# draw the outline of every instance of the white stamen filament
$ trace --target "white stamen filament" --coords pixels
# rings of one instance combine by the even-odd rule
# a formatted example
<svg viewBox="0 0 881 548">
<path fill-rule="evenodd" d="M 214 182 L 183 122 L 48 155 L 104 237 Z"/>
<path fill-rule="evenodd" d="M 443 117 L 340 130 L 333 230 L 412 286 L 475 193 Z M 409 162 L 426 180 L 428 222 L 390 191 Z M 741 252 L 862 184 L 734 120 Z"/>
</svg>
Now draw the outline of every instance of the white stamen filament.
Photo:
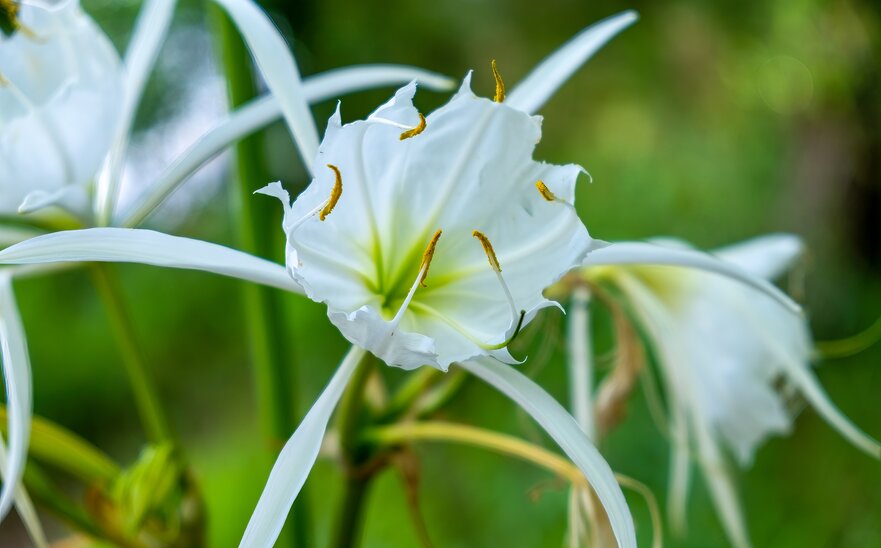
<svg viewBox="0 0 881 548">
<path fill-rule="evenodd" d="M 519 319 L 520 314 L 517 309 L 512 295 L 509 288 L 503 278 L 500 270 L 493 269 L 496 275 L 499 282 L 503 289 L 509 305 L 510 306 L 514 323 L 516 324 Z"/>
<path fill-rule="evenodd" d="M 413 297 L 421 282 L 423 275 L 428 267 L 428 263 L 424 263 L 401 306 L 396 313 L 390 323 L 390 335 L 393 333 L 408 308 Z"/>
<path fill-rule="evenodd" d="M 409 130 L 413 128 L 413 126 L 410 126 L 396 122 L 392 120 L 378 116 L 371 116 L 367 118 L 370 121 L 380 123 L 398 128 L 404 130 Z"/>
<path fill-rule="evenodd" d="M 329 201 L 328 199 L 322 202 L 317 206 L 295 222 L 287 228 L 288 233 L 291 234 L 308 220 L 311 218 L 316 216 L 325 208 Z"/>
</svg>

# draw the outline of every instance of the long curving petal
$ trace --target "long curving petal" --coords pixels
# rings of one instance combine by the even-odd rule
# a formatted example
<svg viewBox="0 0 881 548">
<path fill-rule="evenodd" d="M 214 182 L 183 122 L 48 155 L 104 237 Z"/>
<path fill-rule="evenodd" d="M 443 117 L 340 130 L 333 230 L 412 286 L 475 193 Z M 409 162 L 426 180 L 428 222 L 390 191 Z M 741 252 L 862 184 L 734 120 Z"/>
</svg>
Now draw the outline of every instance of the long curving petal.
<svg viewBox="0 0 881 548">
<path fill-rule="evenodd" d="M 24 471 L 30 432 L 32 405 L 31 371 L 25 335 L 12 289 L 12 279 L 9 272 L 3 272 L 0 276 L 0 356 L 2 356 L 2 367 L 6 388 L 8 415 L 8 434 L 9 440 L 8 457 L 3 468 L 3 485 L 0 494 L 0 519 L 6 516 L 16 498 L 16 494 Z"/>
<path fill-rule="evenodd" d="M 302 294 L 302 290 L 290 277 L 283 266 L 227 247 L 199 240 L 173 236 L 149 230 L 116 228 L 92 228 L 51 233 L 30 239 L 0 251 L 0 264 L 25 264 L 83 262 L 130 262 L 165 267 L 205 271 L 241 279 Z"/>
<path fill-rule="evenodd" d="M 307 170 L 311 172 L 313 161 L 317 153 L 319 142 L 318 131 L 308 103 L 296 62 L 286 42 L 267 15 L 252 0 L 214 0 L 223 7 L 240 31 L 254 58 L 269 89 L 278 100 L 294 141 L 297 145 Z"/>
<path fill-rule="evenodd" d="M 188 178 L 202 166 L 238 140 L 270 124 L 282 116 L 281 105 L 276 97 L 270 94 L 253 100 L 231 113 L 227 119 L 204 135 L 174 161 L 172 165 L 160 176 L 147 197 L 138 203 L 122 222 L 122 226 L 130 227 L 138 225 Z M 405 83 L 414 80 L 431 89 L 440 90 L 452 89 L 455 82 L 447 77 L 418 68 L 398 65 L 366 65 L 332 70 L 304 79 L 303 86 L 307 101 L 313 103 L 361 89 Z"/>
<path fill-rule="evenodd" d="M 124 60 L 126 71 L 125 87 L 122 107 L 116 137 L 98 187 L 98 193 L 96 206 L 100 222 L 106 222 L 111 218 L 119 187 L 130 133 L 145 85 L 158 55 L 161 44 L 165 37 L 169 28 L 177 0 L 145 0 L 137 20 Z"/>
<path fill-rule="evenodd" d="M 796 315 L 801 313 L 801 307 L 777 287 L 763 279 L 753 275 L 737 266 L 718 259 L 708 254 L 690 249 L 670 247 L 641 242 L 617 242 L 590 252 L 583 263 L 583 267 L 630 264 L 680 266 L 700 269 L 722 275 L 737 280 L 762 292 L 779 302 Z"/>
<path fill-rule="evenodd" d="M 331 415 L 341 397 L 348 382 L 365 352 L 356 346 L 351 348 L 327 386 L 284 447 L 275 463 L 240 544 L 240 548 L 250 547 L 261 548 L 273 545 L 281 530 L 292 505 L 305 482 L 317 457 Z"/>
<path fill-rule="evenodd" d="M 603 46 L 617 34 L 631 25 L 639 18 L 635 11 L 629 10 L 595 23 L 578 34 L 544 60 L 525 77 L 509 94 L 505 103 L 531 114 L 539 110 L 544 104 L 568 78 Z"/>
<path fill-rule="evenodd" d="M 791 268 L 793 264 L 804 252 L 805 246 L 801 239 L 797 235 L 782 233 L 765 235 L 719 249 L 713 250 L 713 255 L 727 262 L 737 265 L 745 271 L 768 280 L 774 280 Z"/>
<path fill-rule="evenodd" d="M 540 387 L 513 367 L 489 358 L 482 358 L 460 363 L 462 367 L 494 387 L 514 401 L 537 421 L 581 470 L 594 489 L 606 511 L 620 547 L 636 548 L 636 540 L 633 520 L 622 492 L 610 467 L 568 412 Z"/>
</svg>

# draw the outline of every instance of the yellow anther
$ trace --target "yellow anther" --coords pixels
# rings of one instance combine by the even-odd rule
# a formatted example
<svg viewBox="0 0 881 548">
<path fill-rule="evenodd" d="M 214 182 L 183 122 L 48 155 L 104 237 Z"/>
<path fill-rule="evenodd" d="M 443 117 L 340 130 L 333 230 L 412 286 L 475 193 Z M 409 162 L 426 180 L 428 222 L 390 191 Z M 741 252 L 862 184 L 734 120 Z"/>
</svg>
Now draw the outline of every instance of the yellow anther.
<svg viewBox="0 0 881 548">
<path fill-rule="evenodd" d="M 538 180 L 535 184 L 536 188 L 545 200 L 550 201 L 555 201 L 556 197 L 554 193 L 550 190 L 542 180 Z"/>
<path fill-rule="evenodd" d="M 404 140 L 416 136 L 423 132 L 426 126 L 426 120 L 422 113 L 419 113 L 419 122 L 417 126 L 400 134 L 400 140 Z"/>
<path fill-rule="evenodd" d="M 496 86 L 494 100 L 495 102 L 500 103 L 504 101 L 505 97 L 505 86 L 501 76 L 497 68 L 496 61 L 493 59 L 491 63 L 492 72 L 494 77 Z"/>
<path fill-rule="evenodd" d="M 423 254 L 420 270 L 422 272 L 419 281 L 423 288 L 428 286 L 424 283 L 428 273 L 429 267 L 433 257 L 437 243 L 442 233 L 442 229 L 438 229 L 433 236 Z"/>
<path fill-rule="evenodd" d="M 327 164 L 327 167 L 333 171 L 335 175 L 335 181 L 330 195 L 325 206 L 319 213 L 319 220 L 324 221 L 326 217 L 330 214 L 336 205 L 342 193 L 342 179 L 341 174 L 337 166 L 331 164 Z"/>
<path fill-rule="evenodd" d="M 501 268 L 491 243 L 487 237 L 481 232 L 475 229 L 472 233 L 473 236 L 478 239 L 483 247 L 488 259 L 490 266 L 497 272 L 501 273 Z"/>
</svg>

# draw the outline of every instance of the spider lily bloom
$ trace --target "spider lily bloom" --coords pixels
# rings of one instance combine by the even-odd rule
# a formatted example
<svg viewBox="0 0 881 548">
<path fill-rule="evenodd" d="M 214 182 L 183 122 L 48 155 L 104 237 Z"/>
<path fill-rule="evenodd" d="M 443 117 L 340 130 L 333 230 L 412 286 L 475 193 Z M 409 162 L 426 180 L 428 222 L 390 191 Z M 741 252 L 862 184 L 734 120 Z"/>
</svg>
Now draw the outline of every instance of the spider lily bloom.
<svg viewBox="0 0 881 548">
<path fill-rule="evenodd" d="M 713 499 L 730 540 L 737 546 L 749 546 L 746 529 L 723 453 L 723 446 L 732 452 L 739 466 L 750 465 L 757 446 L 771 435 L 788 433 L 793 419 L 777 386 L 781 381 L 803 395 L 819 414 L 855 446 L 876 457 L 881 456 L 881 447 L 852 424 L 828 399 L 810 369 L 812 342 L 806 320 L 740 282 L 705 271 L 682 267 L 633 265 L 586 268 L 582 274 L 591 281 L 611 284 L 621 291 L 653 347 L 667 393 L 673 448 L 670 499 L 671 518 L 680 530 L 684 528 L 684 510 L 689 480 L 689 454 L 693 450 L 711 489 Z M 713 255 L 759 279 L 773 280 L 785 272 L 801 252 L 802 244 L 795 236 L 773 234 L 716 251 Z M 666 241 L 666 245 L 688 252 L 683 243 Z"/>
<path fill-rule="evenodd" d="M 476 97 L 470 90 L 470 75 L 450 102 L 425 118 L 412 105 L 415 83 L 407 86 L 365 120 L 341 125 L 339 110 L 330 120 L 314 166 L 317 177 L 292 205 L 278 182 L 260 191 L 282 199 L 288 245 L 287 268 L 309 298 L 327 304 L 329 318 L 355 347 L 368 350 L 388 364 L 409 369 L 427 365 L 445 371 L 452 363 L 478 359 L 465 367 L 495 383 L 498 371 L 514 372 L 501 362 L 513 363 L 506 345 L 540 309 L 553 304 L 542 296 L 542 290 L 583 260 L 594 244 L 572 206 L 575 182 L 582 169 L 576 165 L 556 166 L 533 161 L 532 152 L 540 137 L 540 119 L 500 103 L 502 91 L 497 91 L 496 102 Z M 609 469 L 594 450 L 595 461 L 587 472 L 611 513 L 622 510 L 628 521 L 613 521 L 622 544 L 628 541 L 629 514 Z M 280 504 L 273 495 L 285 471 L 285 454 L 298 446 L 299 429 L 278 461 L 258 507 Z M 261 519 L 253 519 L 242 544 L 259 545 L 271 540 Z M 338 396 L 355 366 L 347 359 L 328 389 Z"/>
<path fill-rule="evenodd" d="M 88 207 L 89 187 L 109 149 L 120 109 L 123 81 L 122 66 L 116 52 L 106 36 L 82 10 L 78 0 L 67 0 L 56 4 L 26 3 L 20 5 L 17 30 L 8 36 L 0 35 L 0 203 L 0 212 L 11 213 L 19 208 L 30 209 L 48 201 L 59 201 L 80 212 Z"/>
</svg>

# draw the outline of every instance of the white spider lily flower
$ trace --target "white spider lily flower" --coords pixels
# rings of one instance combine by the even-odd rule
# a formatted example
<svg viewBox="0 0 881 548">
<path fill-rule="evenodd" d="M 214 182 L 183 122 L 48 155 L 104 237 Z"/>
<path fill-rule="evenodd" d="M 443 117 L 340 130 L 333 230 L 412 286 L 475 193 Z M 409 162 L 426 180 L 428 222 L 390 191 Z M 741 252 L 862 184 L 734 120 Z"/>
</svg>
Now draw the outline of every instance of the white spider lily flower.
<svg viewBox="0 0 881 548">
<path fill-rule="evenodd" d="M 370 351 L 388 363 L 410 369 L 429 364 L 445 371 L 451 363 L 487 354 L 512 363 L 504 344 L 541 308 L 551 305 L 541 291 L 582 260 L 593 244 L 572 205 L 575 181 L 582 169 L 576 165 L 556 166 L 533 161 L 532 151 L 540 137 L 540 120 L 503 104 L 476 97 L 470 90 L 470 76 L 449 103 L 423 119 L 412 105 L 415 83 L 404 87 L 393 98 L 364 121 L 341 125 L 339 111 L 331 118 L 317 158 L 313 183 L 289 207 L 287 195 L 276 182 L 260 191 L 278 196 L 285 204 L 284 224 L 288 239 L 288 269 L 310 298 L 328 305 L 328 317 L 353 344 Z M 535 187 L 539 181 L 560 198 L 549 201 Z M 335 204 L 328 204 L 328 197 L 341 187 L 342 192 Z M 333 213 L 324 217 L 325 205 L 334 205 Z M 407 137 L 407 132 L 418 127 L 420 133 Z"/>
<path fill-rule="evenodd" d="M 689 480 L 689 455 L 692 450 L 710 486 L 717 509 L 730 540 L 737 546 L 749 546 L 745 525 L 721 447 L 731 450 L 740 466 L 749 465 L 759 444 L 771 435 L 788 433 L 793 419 L 777 386 L 782 381 L 802 394 L 823 418 L 853 444 L 875 457 L 881 456 L 880 445 L 856 428 L 830 401 L 811 372 L 812 339 L 805 318 L 792 313 L 776 301 L 735 280 L 714 273 L 681 266 L 641 266 L 587 268 L 586 277 L 613 284 L 622 292 L 655 352 L 668 397 L 673 456 L 671 470 L 670 511 L 675 526 L 684 529 L 684 509 Z M 787 270 L 803 249 L 798 238 L 788 235 L 769 235 L 716 251 L 714 256 L 759 279 L 772 280 Z M 687 252 L 687 246 L 679 241 L 659 242 Z"/>
<path fill-rule="evenodd" d="M 78 0 L 68 0 L 57 3 L 28 2 L 20 5 L 20 29 L 7 37 L 0 34 L 0 187 L 0 212 L 13 213 L 20 207 L 27 212 L 57 201 L 76 211 L 88 210 L 89 188 L 110 147 L 120 110 L 123 82 L 122 65 L 115 50 L 105 34 L 80 7 Z"/>
</svg>

